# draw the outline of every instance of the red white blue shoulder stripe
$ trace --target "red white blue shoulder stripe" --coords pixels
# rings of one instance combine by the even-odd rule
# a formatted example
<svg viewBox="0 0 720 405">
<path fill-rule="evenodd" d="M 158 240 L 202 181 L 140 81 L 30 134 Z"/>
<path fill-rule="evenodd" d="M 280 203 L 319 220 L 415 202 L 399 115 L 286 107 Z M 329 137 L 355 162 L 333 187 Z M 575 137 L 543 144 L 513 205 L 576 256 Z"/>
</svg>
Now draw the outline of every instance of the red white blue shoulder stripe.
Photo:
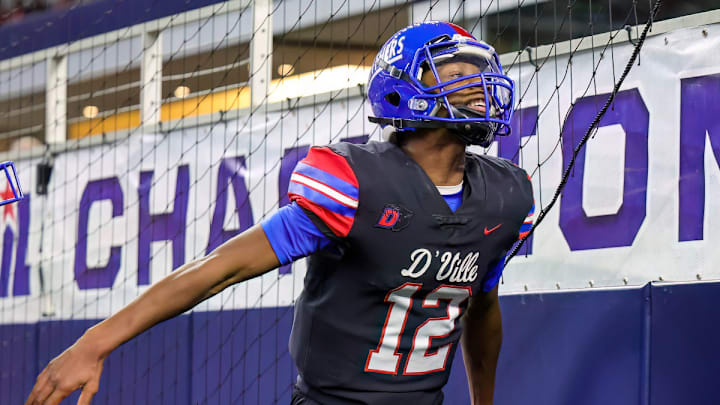
<svg viewBox="0 0 720 405">
<path fill-rule="evenodd" d="M 534 202 L 520 229 L 519 234 L 519 239 L 521 239 L 528 235 L 531 228 L 532 227 L 534 218 L 533 219 L 535 209 L 535 205 Z"/>
<path fill-rule="evenodd" d="M 358 181 L 347 160 L 327 147 L 315 147 L 310 149 L 307 157 L 300 161 L 291 176 L 288 193 L 289 199 L 307 210 L 311 211 L 316 215 L 338 236 L 346 236 L 349 232 L 354 220 L 355 213 L 358 206 Z"/>
<path fill-rule="evenodd" d="M 522 225 L 519 232 L 519 239 L 526 237 L 529 233 L 529 232 L 532 227 L 534 220 L 535 203 L 533 200 L 533 204 Z M 532 180 L 528 174 L 527 178 L 532 184 Z"/>
</svg>

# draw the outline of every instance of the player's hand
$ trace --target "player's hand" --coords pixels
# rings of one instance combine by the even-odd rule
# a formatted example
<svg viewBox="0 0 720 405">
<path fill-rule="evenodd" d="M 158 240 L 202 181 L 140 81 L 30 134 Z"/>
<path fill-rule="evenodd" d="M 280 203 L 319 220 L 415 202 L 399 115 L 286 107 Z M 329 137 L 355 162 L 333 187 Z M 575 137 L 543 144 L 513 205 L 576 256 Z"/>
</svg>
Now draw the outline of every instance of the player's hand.
<svg viewBox="0 0 720 405">
<path fill-rule="evenodd" d="M 89 405 L 98 388 L 103 365 L 104 358 L 96 354 L 82 338 L 50 362 L 38 377 L 32 390 L 24 405 L 56 405 L 77 389 L 83 389 L 78 401 L 77 405 Z"/>
</svg>

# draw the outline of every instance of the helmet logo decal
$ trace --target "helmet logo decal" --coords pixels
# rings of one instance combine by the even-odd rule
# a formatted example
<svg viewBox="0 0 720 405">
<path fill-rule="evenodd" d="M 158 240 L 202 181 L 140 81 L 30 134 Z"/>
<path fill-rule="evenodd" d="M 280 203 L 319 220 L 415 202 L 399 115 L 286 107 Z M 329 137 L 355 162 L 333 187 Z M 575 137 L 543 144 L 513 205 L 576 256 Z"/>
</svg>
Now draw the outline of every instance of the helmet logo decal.
<svg viewBox="0 0 720 405">
<path fill-rule="evenodd" d="M 405 41 L 405 36 L 400 36 L 399 38 L 393 39 L 381 50 L 380 57 L 387 63 L 392 63 L 402 58 L 403 44 L 404 39 Z"/>
<path fill-rule="evenodd" d="M 493 141 L 495 135 L 509 135 L 515 96 L 514 82 L 509 76 L 505 75 L 495 50 L 485 42 L 475 39 L 469 32 L 454 24 L 436 21 L 431 21 L 412 25 L 398 32 L 385 43 L 375 58 L 368 82 L 367 95 L 374 115 L 368 118 L 384 128 L 391 127 L 396 132 L 410 132 L 419 129 L 443 128 L 458 136 L 466 143 L 487 146 Z M 429 79 L 432 83 L 422 82 L 423 72 L 431 72 L 436 80 Z M 462 71 L 457 74 L 449 71 L 454 68 L 452 64 Z"/>
</svg>

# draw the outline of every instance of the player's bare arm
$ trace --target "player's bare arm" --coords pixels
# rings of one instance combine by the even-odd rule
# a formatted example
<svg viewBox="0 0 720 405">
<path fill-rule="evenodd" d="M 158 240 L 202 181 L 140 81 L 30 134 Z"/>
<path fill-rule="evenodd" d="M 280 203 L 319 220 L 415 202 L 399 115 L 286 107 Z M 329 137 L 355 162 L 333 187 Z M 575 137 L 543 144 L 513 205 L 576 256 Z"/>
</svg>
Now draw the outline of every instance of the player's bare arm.
<svg viewBox="0 0 720 405">
<path fill-rule="evenodd" d="M 493 401 L 494 386 L 497 362 L 502 340 L 502 324 L 501 313 L 498 298 L 498 287 L 495 287 L 492 291 L 476 295 L 471 298 L 468 308 L 462 319 L 464 325 L 464 329 L 461 340 L 464 361 L 471 395 L 472 405 L 491 405 Z"/>
<path fill-rule="evenodd" d="M 265 273 L 279 265 L 277 258 L 261 226 L 257 225 L 229 240 L 205 257 L 190 262 L 182 266 L 152 286 L 144 293 L 116 314 L 91 328 L 74 344 L 49 363 L 39 376 L 33 389 L 26 401 L 26 405 L 43 404 L 57 404 L 76 389 L 83 389 L 78 404 L 88 405 L 98 388 L 104 360 L 114 349 L 156 324 L 180 314 L 231 285 Z"/>
</svg>

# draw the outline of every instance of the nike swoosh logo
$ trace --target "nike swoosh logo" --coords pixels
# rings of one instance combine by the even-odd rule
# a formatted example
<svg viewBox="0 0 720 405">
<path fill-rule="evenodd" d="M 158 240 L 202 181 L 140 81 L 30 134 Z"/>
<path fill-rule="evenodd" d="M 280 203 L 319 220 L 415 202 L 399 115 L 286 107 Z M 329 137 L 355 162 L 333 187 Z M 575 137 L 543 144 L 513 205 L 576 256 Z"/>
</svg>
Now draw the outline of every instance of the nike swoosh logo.
<svg viewBox="0 0 720 405">
<path fill-rule="evenodd" d="M 484 233 L 486 235 L 488 235 L 496 230 L 502 226 L 502 222 L 494 227 L 490 229 L 489 229 L 486 227 L 485 226 Z"/>
</svg>

